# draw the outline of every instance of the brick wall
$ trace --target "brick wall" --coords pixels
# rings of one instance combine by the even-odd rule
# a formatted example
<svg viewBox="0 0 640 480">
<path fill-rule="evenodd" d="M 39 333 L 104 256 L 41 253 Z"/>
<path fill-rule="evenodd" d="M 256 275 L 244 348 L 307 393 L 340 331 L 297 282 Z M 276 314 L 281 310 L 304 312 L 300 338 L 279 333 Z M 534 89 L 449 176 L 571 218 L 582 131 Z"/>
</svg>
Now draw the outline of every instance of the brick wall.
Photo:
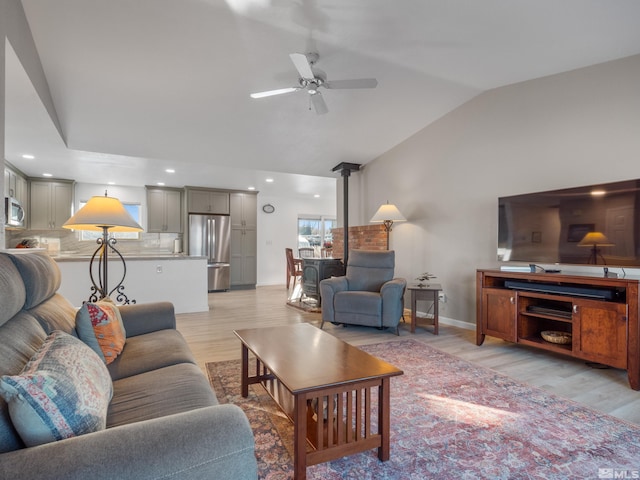
<svg viewBox="0 0 640 480">
<path fill-rule="evenodd" d="M 350 251 L 354 249 L 379 250 L 386 250 L 387 246 L 387 235 L 383 224 L 374 224 L 370 225 L 349 227 L 349 247 Z M 332 254 L 334 258 L 344 258 L 344 228 L 332 228 L 333 246 L 333 250 Z"/>
</svg>

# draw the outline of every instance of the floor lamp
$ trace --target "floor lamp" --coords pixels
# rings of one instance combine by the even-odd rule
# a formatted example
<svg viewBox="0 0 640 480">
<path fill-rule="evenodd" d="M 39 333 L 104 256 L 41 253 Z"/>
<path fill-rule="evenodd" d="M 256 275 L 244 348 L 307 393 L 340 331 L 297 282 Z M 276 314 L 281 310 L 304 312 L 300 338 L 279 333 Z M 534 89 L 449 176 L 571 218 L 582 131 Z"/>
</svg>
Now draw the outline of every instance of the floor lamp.
<svg viewBox="0 0 640 480">
<path fill-rule="evenodd" d="M 109 236 L 109 232 L 139 232 L 144 229 L 133 219 L 118 199 L 108 196 L 105 190 L 105 196 L 93 196 L 79 211 L 63 224 L 63 228 L 78 230 L 101 231 L 102 235 L 96 241 L 98 245 L 90 260 L 89 271 L 92 284 L 89 302 L 95 302 L 107 297 L 116 292 L 116 302 L 126 304 L 135 303 L 135 300 L 130 300 L 123 291 L 123 284 L 126 274 L 126 263 L 122 255 L 115 247 L 117 240 Z M 112 288 L 108 289 L 108 259 L 110 251 L 118 256 L 123 266 L 123 274 L 118 283 Z M 98 272 L 94 275 L 96 267 Z M 97 264 L 94 260 L 98 257 Z"/>
<path fill-rule="evenodd" d="M 381 205 L 370 221 L 370 223 L 383 223 L 386 231 L 387 241 L 387 250 L 389 250 L 389 243 L 390 231 L 392 230 L 392 226 L 394 222 L 406 221 L 406 219 L 400 212 L 396 206 L 388 203 Z"/>
</svg>

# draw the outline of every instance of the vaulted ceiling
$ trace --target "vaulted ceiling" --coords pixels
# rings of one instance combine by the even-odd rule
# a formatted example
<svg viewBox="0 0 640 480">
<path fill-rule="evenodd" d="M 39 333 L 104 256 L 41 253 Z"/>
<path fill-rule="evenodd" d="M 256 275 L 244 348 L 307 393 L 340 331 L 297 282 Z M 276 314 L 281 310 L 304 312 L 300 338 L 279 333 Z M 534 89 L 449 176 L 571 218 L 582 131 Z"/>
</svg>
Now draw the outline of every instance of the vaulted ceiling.
<svg viewBox="0 0 640 480">
<path fill-rule="evenodd" d="M 640 53 L 640 1 L 631 0 L 74 0 L 22 0 L 60 122 L 63 139 L 53 127 L 10 48 L 7 56 L 6 159 L 34 177 L 46 170 L 56 176 L 86 182 L 112 181 L 124 185 L 165 184 L 269 188 L 262 183 L 266 175 L 283 179 L 276 188 L 300 189 L 300 193 L 317 193 L 338 176 L 330 171 L 339 162 L 367 163 L 482 91 Z M 316 115 L 306 90 L 254 100 L 249 93 L 298 85 L 298 74 L 288 54 L 318 52 L 317 65 L 332 80 L 376 77 L 379 85 L 374 89 L 321 90 L 329 113 Z M 37 160 L 23 160 L 22 153 L 33 153 Z M 165 174 L 165 168 L 174 168 L 177 173 Z"/>
</svg>

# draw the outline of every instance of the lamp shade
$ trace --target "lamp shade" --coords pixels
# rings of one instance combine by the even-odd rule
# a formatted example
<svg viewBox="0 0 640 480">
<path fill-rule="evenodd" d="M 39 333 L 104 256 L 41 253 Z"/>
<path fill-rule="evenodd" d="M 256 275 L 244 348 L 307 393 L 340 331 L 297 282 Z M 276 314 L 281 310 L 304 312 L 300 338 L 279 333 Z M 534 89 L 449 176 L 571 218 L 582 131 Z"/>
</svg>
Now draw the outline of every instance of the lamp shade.
<svg viewBox="0 0 640 480">
<path fill-rule="evenodd" d="M 588 232 L 585 236 L 576 246 L 582 247 L 605 246 L 615 246 L 602 232 Z"/>
<path fill-rule="evenodd" d="M 401 213 L 395 205 L 387 203 L 380 206 L 379 208 L 370 221 L 372 223 L 383 223 L 386 221 L 398 222 L 401 221 L 406 221 L 406 219 Z"/>
<path fill-rule="evenodd" d="M 112 232 L 138 232 L 144 230 L 130 215 L 119 200 L 105 195 L 105 196 L 93 196 L 79 211 L 63 224 L 63 228 L 79 230 L 83 230 L 102 231 L 105 226 Z"/>
</svg>

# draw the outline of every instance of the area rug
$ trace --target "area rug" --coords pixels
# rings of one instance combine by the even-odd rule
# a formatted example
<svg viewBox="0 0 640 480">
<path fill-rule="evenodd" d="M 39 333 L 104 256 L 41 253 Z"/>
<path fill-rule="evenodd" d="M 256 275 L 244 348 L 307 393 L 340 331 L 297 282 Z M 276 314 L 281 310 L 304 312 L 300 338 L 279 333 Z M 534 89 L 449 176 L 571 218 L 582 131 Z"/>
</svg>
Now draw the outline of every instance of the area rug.
<svg viewBox="0 0 640 480">
<path fill-rule="evenodd" d="M 635 478 L 640 469 L 640 427 L 601 413 L 533 387 L 522 384 L 494 371 L 474 365 L 414 340 L 403 340 L 366 346 L 362 349 L 402 369 L 404 374 L 391 380 L 391 456 L 389 461 L 380 463 L 374 450 L 307 468 L 307 478 L 319 480 L 344 479 L 406 480 L 445 479 L 538 479 Z M 221 403 L 236 403 L 246 412 L 254 432 L 260 479 L 293 479 L 292 446 L 293 427 L 260 385 L 251 385 L 249 397 L 245 399 L 240 396 L 240 361 L 207 363 L 207 371 Z"/>
</svg>

